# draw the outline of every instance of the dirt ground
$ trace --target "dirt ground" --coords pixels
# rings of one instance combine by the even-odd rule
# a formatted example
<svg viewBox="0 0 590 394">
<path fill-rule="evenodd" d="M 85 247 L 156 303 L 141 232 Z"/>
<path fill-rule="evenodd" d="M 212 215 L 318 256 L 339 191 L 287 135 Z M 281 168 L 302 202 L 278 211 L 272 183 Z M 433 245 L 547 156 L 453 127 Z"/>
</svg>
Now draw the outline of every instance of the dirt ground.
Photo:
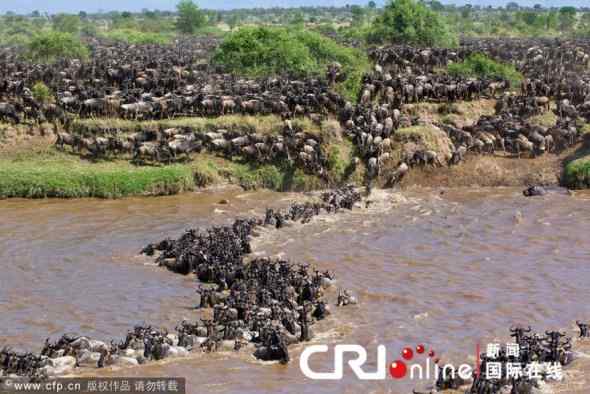
<svg viewBox="0 0 590 394">
<path fill-rule="evenodd" d="M 401 182 L 401 187 L 406 188 L 415 186 L 424 187 L 462 187 L 479 186 L 483 187 L 506 186 L 520 186 L 541 185 L 548 186 L 559 185 L 564 159 L 570 155 L 574 148 L 558 155 L 548 154 L 535 158 L 516 158 L 499 154 L 489 155 L 468 155 L 465 161 L 456 166 L 440 168 L 427 167 L 411 169 Z"/>
</svg>

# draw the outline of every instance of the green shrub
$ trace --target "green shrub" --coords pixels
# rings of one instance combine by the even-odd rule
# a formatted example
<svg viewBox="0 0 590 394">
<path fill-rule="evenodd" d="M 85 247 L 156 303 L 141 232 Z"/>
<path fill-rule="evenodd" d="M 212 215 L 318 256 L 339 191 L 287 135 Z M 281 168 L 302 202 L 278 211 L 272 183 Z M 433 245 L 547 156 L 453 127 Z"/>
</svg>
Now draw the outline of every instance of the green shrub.
<svg viewBox="0 0 590 394">
<path fill-rule="evenodd" d="M 565 186 L 575 189 L 581 189 L 590 188 L 590 155 L 570 162 L 565 166 L 564 173 L 564 180 Z"/>
<path fill-rule="evenodd" d="M 497 62 L 483 54 L 477 53 L 471 55 L 462 62 L 448 65 L 447 71 L 450 75 L 466 77 L 489 78 L 495 79 L 498 78 L 509 80 L 512 85 L 518 85 L 523 77 L 521 73 L 516 70 L 514 66 Z"/>
<path fill-rule="evenodd" d="M 32 94 L 35 100 L 42 103 L 48 103 L 52 101 L 53 95 L 49 87 L 48 87 L 42 82 L 37 82 L 32 88 Z"/>
<path fill-rule="evenodd" d="M 348 78 L 339 86 L 339 90 L 349 98 L 354 98 L 360 88 L 362 75 L 369 67 L 369 61 L 365 54 L 355 49 L 341 46 L 333 40 L 316 32 L 276 27 L 256 26 L 258 27 L 244 27 L 235 32 L 228 35 L 215 53 L 213 60 L 216 64 L 224 66 L 228 71 L 249 76 L 254 76 L 288 74 L 299 77 L 306 76 L 319 76 L 325 73 L 327 65 L 333 62 L 339 62 Z"/>
<path fill-rule="evenodd" d="M 429 8 L 424 3 L 413 0 L 391 0 L 385 7 L 383 13 L 373 21 L 372 29 L 369 35 L 369 41 L 376 43 L 388 42 L 391 43 L 404 43 L 419 46 L 429 46 L 452 47 L 457 46 L 458 42 L 458 37 L 451 29 L 442 16 Z"/>
<path fill-rule="evenodd" d="M 72 58 L 85 59 L 89 57 L 90 52 L 87 46 L 82 43 L 79 38 L 70 33 L 66 33 L 53 31 L 45 31 L 34 35 L 27 45 L 28 49 L 27 55 L 32 61 L 47 62 L 51 62 L 61 58 L 72 59 Z"/>
</svg>

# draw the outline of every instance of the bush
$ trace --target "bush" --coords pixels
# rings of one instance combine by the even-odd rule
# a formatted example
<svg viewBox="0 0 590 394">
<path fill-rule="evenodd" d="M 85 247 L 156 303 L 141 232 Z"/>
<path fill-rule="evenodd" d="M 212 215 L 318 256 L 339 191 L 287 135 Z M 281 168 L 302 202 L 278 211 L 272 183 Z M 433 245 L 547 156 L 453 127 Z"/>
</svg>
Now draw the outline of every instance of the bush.
<svg viewBox="0 0 590 394">
<path fill-rule="evenodd" d="M 243 75 L 255 77 L 265 75 L 273 75 L 288 74 L 296 77 L 315 76 L 325 75 L 327 65 L 333 62 L 339 62 L 348 78 L 339 87 L 342 93 L 351 98 L 355 97 L 360 87 L 362 75 L 369 67 L 369 62 L 365 54 L 358 50 L 341 46 L 333 40 L 315 32 L 305 31 L 299 29 L 291 30 L 286 28 L 257 26 L 259 27 L 244 27 L 226 37 L 214 55 L 213 61 L 218 64 L 224 66 L 228 71 Z"/>
<path fill-rule="evenodd" d="M 509 80 L 512 86 L 519 84 L 523 77 L 521 73 L 516 70 L 514 66 L 497 62 L 482 54 L 477 53 L 471 55 L 462 62 L 449 65 L 447 70 L 449 74 L 454 76 L 499 79 Z"/>
<path fill-rule="evenodd" d="M 52 101 L 53 96 L 51 90 L 42 82 L 37 82 L 32 88 L 32 94 L 35 100 L 42 103 L 48 103 Z"/>
<path fill-rule="evenodd" d="M 579 189 L 583 189 L 590 188 L 590 157 L 587 156 L 570 162 L 565 166 L 564 175 L 564 183 L 568 188 Z"/>
<path fill-rule="evenodd" d="M 448 25 L 442 17 L 422 3 L 414 0 L 392 0 L 386 5 L 382 14 L 375 19 L 369 37 L 369 41 L 376 43 L 384 42 L 397 43 L 404 43 L 419 46 L 429 46 L 452 47 L 458 45 L 458 39 L 456 34 L 452 32 Z"/>
<path fill-rule="evenodd" d="M 28 56 L 32 61 L 49 62 L 63 58 L 70 59 L 74 58 L 85 59 L 89 56 L 89 49 L 80 40 L 80 39 L 69 33 L 51 31 L 35 34 L 28 44 Z"/>
</svg>

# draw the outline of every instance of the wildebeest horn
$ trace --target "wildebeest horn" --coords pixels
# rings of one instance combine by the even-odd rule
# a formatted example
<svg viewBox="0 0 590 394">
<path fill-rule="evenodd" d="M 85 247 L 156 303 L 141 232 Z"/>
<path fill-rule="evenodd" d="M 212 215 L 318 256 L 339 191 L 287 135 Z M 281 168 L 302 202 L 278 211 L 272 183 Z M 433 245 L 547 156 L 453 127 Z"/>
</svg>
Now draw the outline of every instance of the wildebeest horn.
<svg viewBox="0 0 590 394">
<path fill-rule="evenodd" d="M 528 329 L 524 331 L 528 332 L 531 332 L 532 330 L 531 326 L 528 326 Z"/>
</svg>

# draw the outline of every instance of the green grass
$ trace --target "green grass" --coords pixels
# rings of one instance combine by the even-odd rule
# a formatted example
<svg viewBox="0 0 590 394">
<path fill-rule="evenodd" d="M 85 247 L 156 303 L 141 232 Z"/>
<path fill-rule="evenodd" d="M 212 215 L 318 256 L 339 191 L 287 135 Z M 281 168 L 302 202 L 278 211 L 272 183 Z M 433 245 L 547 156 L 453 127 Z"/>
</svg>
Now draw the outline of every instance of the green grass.
<svg viewBox="0 0 590 394">
<path fill-rule="evenodd" d="M 45 198 L 49 197 L 68 198 L 94 197 L 105 198 L 115 198 L 136 195 L 165 195 L 174 194 L 194 189 L 193 170 L 187 166 L 176 165 L 161 167 L 136 167 L 126 162 L 112 162 L 90 163 L 58 153 L 48 152 L 43 153 L 20 155 L 12 159 L 0 159 L 0 198 L 20 197 L 29 198 Z"/>
<path fill-rule="evenodd" d="M 51 148 L 5 155 L 0 160 L 0 198 L 118 198 L 130 196 L 151 196 L 176 194 L 215 184 L 227 182 L 239 185 L 245 189 L 265 188 L 278 191 L 307 191 L 324 187 L 328 184 L 317 176 L 305 174 L 302 170 L 285 163 L 261 164 L 232 161 L 206 154 L 195 155 L 190 163 L 140 167 L 123 160 L 91 162 Z"/>
<path fill-rule="evenodd" d="M 233 162 L 226 162 L 219 170 L 221 175 L 232 183 L 237 184 L 247 190 L 263 188 L 278 191 L 308 191 L 318 189 L 327 185 L 325 181 L 314 175 L 310 175 L 305 173 L 300 169 L 286 162 L 267 164 L 246 163 L 244 162 L 235 161 Z"/>
<path fill-rule="evenodd" d="M 579 189 L 590 188 L 590 151 L 587 156 L 577 159 L 567 164 L 564 171 L 564 177 L 565 185 L 570 188 L 575 189 Z"/>
<path fill-rule="evenodd" d="M 501 78 L 510 81 L 511 85 L 515 86 L 519 85 L 523 78 L 523 75 L 512 65 L 498 62 L 480 53 L 475 53 L 466 58 L 463 62 L 450 64 L 447 68 L 447 72 L 451 75 L 465 77 L 490 78 Z"/>
<path fill-rule="evenodd" d="M 528 120 L 531 124 L 540 126 L 545 127 L 550 127 L 555 126 L 556 123 L 558 118 L 557 117 L 553 111 L 547 111 L 542 114 L 533 116 Z"/>
</svg>

